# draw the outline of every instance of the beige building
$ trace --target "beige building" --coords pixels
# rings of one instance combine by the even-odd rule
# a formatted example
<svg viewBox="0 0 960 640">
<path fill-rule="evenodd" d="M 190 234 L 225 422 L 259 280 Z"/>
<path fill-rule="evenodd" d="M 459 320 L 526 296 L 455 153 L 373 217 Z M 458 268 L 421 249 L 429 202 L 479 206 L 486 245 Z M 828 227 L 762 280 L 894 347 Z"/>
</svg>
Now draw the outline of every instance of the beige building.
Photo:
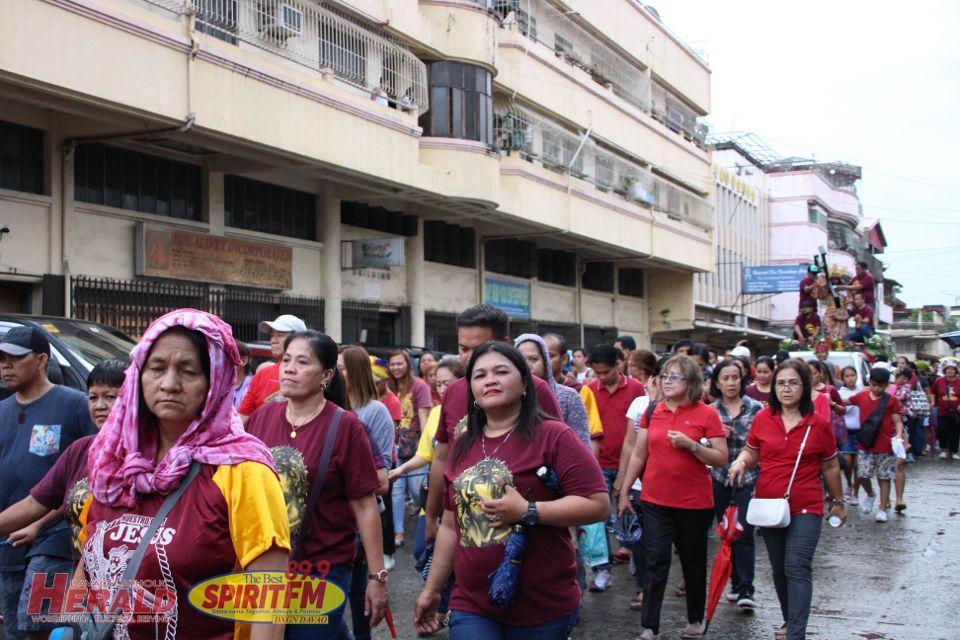
<svg viewBox="0 0 960 640">
<path fill-rule="evenodd" d="M 509 310 L 517 330 L 560 330 L 574 343 L 592 343 L 628 332 L 644 343 L 694 326 L 694 273 L 712 270 L 714 214 L 708 196 L 715 181 L 699 118 L 710 110 L 709 68 L 650 11 L 632 0 L 418 0 L 16 0 L 0 3 L 0 224 L 11 228 L 0 244 L 0 309 L 61 314 L 106 321 L 136 335 L 164 309 L 187 305 L 214 310 L 234 325 L 238 337 L 256 339 L 256 320 L 283 312 L 297 313 L 338 340 L 455 349 L 454 314 L 483 299 Z"/>
</svg>

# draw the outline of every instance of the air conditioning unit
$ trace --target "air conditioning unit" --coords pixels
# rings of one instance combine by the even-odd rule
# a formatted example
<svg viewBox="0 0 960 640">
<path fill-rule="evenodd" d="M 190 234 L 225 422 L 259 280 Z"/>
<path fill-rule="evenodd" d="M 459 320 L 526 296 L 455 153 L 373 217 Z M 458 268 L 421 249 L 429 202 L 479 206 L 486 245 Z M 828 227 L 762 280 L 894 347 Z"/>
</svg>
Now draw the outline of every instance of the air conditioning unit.
<svg viewBox="0 0 960 640">
<path fill-rule="evenodd" d="M 646 203 L 652 205 L 656 204 L 656 194 L 640 182 L 638 181 L 632 184 L 629 191 L 629 195 L 633 200 Z"/>
<path fill-rule="evenodd" d="M 304 12 L 290 3 L 271 1 L 261 5 L 261 17 L 260 34 L 280 39 L 302 36 L 304 27 Z"/>
</svg>

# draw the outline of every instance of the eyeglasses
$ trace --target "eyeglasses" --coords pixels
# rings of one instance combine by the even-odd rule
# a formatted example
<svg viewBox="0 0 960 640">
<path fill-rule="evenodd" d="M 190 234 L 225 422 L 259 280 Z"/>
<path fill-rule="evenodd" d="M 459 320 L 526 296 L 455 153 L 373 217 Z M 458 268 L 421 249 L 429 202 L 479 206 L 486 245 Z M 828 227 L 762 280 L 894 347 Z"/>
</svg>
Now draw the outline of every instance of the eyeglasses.
<svg viewBox="0 0 960 640">
<path fill-rule="evenodd" d="M 775 387 L 780 389 L 793 388 L 800 388 L 802 385 L 802 381 L 798 380 L 779 380 L 775 383 Z"/>
<path fill-rule="evenodd" d="M 669 383 L 671 384 L 679 382 L 685 379 L 682 375 L 674 374 L 667 374 L 665 375 L 661 375 L 660 378 L 661 382 Z"/>
</svg>

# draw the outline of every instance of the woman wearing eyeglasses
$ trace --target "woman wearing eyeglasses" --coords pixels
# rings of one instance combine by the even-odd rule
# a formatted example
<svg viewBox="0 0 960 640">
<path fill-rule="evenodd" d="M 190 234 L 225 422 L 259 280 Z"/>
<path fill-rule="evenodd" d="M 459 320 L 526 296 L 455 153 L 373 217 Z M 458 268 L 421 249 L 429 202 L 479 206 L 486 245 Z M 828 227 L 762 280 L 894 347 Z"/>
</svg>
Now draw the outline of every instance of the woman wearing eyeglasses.
<svg viewBox="0 0 960 640">
<path fill-rule="evenodd" d="M 827 482 L 831 497 L 830 518 L 836 516 L 842 524 L 846 519 L 836 441 L 830 422 L 816 414 L 811 396 L 812 385 L 809 369 L 801 359 L 783 361 L 775 370 L 770 405 L 758 413 L 748 435 L 746 446 L 730 466 L 728 477 L 731 485 L 739 485 L 747 471 L 763 463 L 757 479 L 755 497 L 772 499 L 785 497 L 795 465 L 796 473 L 789 494 L 791 521 L 786 528 L 764 528 L 763 536 L 772 568 L 775 587 L 785 623 L 776 634 L 777 640 L 801 640 L 805 638 L 812 597 L 812 562 L 821 531 L 824 499 L 820 477 L 821 472 Z"/>
<path fill-rule="evenodd" d="M 623 480 L 619 497 L 619 512 L 630 509 L 629 490 L 635 479 L 642 474 L 641 509 L 643 521 L 646 564 L 641 611 L 642 633 L 641 640 L 659 639 L 660 613 L 670 567 L 672 546 L 676 545 L 680 557 L 687 594 L 687 626 L 681 633 L 681 638 L 701 638 L 705 632 L 703 622 L 706 599 L 707 535 L 713 516 L 713 492 L 711 476 L 706 466 L 722 467 L 728 460 L 726 433 L 716 410 L 702 402 L 704 383 L 700 367 L 689 356 L 677 355 L 666 362 L 660 376 L 661 400 L 648 418 L 641 416 L 640 428 Z"/>
</svg>

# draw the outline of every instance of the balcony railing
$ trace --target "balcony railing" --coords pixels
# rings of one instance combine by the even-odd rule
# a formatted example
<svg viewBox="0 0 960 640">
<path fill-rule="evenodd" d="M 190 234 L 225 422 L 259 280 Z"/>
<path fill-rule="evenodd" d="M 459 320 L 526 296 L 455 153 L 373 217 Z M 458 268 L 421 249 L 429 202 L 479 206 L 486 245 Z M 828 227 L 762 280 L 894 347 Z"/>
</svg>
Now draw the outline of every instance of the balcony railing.
<svg viewBox="0 0 960 640">
<path fill-rule="evenodd" d="M 429 107 L 426 65 L 395 39 L 362 26 L 307 0 L 146 0 L 179 13 L 194 12 L 198 30 L 233 44 L 238 41 L 264 49 L 318 71 L 330 69 L 340 80 L 378 95 L 400 109 L 424 113 Z"/>
<path fill-rule="evenodd" d="M 704 149 L 707 126 L 698 121 L 698 114 L 650 77 L 649 70 L 635 64 L 572 20 L 568 14 L 560 11 L 544 0 L 488 0 L 493 12 L 503 18 L 505 28 L 514 24 L 523 35 L 552 49 L 557 56 L 589 73 L 596 82 L 609 88 L 623 99 L 651 115 Z"/>
<path fill-rule="evenodd" d="M 674 185 L 662 178 L 652 175 L 648 166 L 627 158 L 600 145 L 594 138 L 569 130 L 556 122 L 522 108 L 501 106 L 495 116 L 495 138 L 497 147 L 508 153 L 517 153 L 523 159 L 558 173 L 567 173 L 592 184 L 601 191 L 613 191 L 628 200 L 664 212 L 670 217 L 708 229 L 714 228 L 713 209 L 707 201 Z"/>
</svg>

